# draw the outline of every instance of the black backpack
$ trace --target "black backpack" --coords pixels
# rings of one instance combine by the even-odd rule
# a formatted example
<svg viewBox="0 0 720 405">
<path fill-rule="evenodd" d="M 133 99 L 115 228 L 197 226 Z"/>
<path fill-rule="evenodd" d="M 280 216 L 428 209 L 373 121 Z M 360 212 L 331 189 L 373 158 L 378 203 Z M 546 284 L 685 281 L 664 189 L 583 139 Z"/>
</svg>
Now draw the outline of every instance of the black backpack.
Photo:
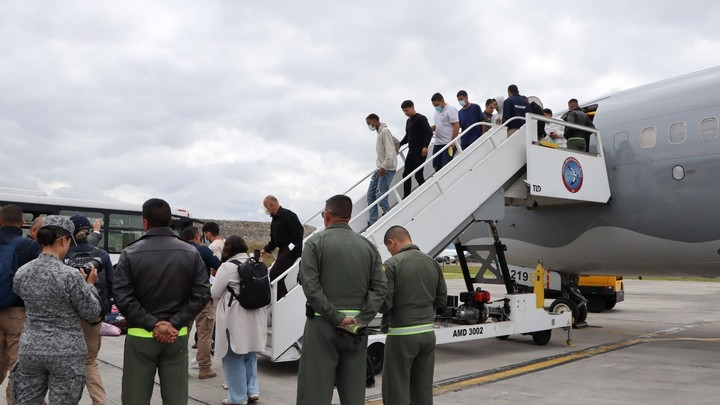
<svg viewBox="0 0 720 405">
<path fill-rule="evenodd" d="M 24 240 L 19 236 L 8 240 L 0 235 L 0 310 L 14 306 L 20 300 L 13 290 L 13 279 L 18 268 L 17 249 L 18 245 Z"/>
<path fill-rule="evenodd" d="M 230 262 L 238 266 L 238 272 L 240 279 L 240 284 L 239 291 L 235 292 L 230 286 L 226 287 L 232 296 L 229 306 L 232 304 L 232 298 L 236 299 L 242 307 L 249 310 L 262 308 L 270 304 L 271 300 L 271 288 L 267 266 L 257 258 L 251 257 L 243 263 L 237 260 L 231 260 Z"/>
</svg>

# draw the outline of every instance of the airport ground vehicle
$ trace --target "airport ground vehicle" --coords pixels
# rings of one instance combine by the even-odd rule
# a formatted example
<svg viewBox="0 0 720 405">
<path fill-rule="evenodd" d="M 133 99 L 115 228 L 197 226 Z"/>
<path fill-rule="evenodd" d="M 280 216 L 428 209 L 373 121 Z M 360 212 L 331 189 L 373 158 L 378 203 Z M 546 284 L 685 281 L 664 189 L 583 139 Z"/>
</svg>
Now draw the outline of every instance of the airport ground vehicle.
<svg viewBox="0 0 720 405">
<path fill-rule="evenodd" d="M 89 218 L 91 222 L 99 218 L 102 224 L 101 231 L 103 237 L 99 246 L 109 253 L 114 264 L 116 263 L 122 250 L 129 244 L 142 236 L 143 232 L 141 209 L 140 205 L 113 202 L 106 202 L 64 198 L 50 197 L 42 191 L 0 188 L 0 207 L 9 204 L 16 204 L 23 209 L 25 216 L 25 222 L 24 231 L 27 233 L 34 218 L 44 215 L 65 215 L 82 214 Z M 173 209 L 172 229 L 179 234 L 182 229 L 200 222 L 191 218 L 189 212 L 179 209 Z"/>
<path fill-rule="evenodd" d="M 583 296 L 588 300 L 587 304 L 589 312 L 599 313 L 607 310 L 613 309 L 617 303 L 624 301 L 624 281 L 622 276 L 599 276 L 593 275 L 591 276 L 580 276 L 578 287 Z"/>
</svg>

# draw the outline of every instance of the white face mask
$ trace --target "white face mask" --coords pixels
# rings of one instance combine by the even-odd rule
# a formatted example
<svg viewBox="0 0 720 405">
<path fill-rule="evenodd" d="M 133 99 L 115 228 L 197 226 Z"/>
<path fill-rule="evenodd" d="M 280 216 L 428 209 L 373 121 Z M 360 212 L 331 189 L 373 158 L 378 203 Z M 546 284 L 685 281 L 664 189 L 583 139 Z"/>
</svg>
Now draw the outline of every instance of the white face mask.
<svg viewBox="0 0 720 405">
<path fill-rule="evenodd" d="M 270 209 L 265 208 L 265 213 L 270 216 L 272 215 L 270 211 L 268 210 Z"/>
<path fill-rule="evenodd" d="M 368 129 L 371 131 L 376 131 L 376 127 L 375 129 L 372 125 L 368 125 Z"/>
</svg>

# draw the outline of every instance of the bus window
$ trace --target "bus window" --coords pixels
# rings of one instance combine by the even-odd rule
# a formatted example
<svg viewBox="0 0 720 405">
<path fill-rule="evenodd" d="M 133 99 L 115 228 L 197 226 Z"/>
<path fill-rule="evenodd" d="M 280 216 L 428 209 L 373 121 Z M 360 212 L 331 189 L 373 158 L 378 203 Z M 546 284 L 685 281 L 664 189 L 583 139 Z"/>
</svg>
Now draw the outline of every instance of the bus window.
<svg viewBox="0 0 720 405">
<path fill-rule="evenodd" d="M 76 210 L 60 210 L 59 215 L 65 216 L 69 217 L 75 214 L 80 214 L 84 216 L 89 220 L 90 224 L 93 224 L 96 219 L 100 219 L 101 225 L 104 221 L 104 215 L 99 212 L 84 211 Z"/>
<path fill-rule="evenodd" d="M 108 227 L 108 253 L 119 253 L 131 243 L 140 238 L 143 233 L 142 216 L 139 214 L 110 214 Z"/>
</svg>

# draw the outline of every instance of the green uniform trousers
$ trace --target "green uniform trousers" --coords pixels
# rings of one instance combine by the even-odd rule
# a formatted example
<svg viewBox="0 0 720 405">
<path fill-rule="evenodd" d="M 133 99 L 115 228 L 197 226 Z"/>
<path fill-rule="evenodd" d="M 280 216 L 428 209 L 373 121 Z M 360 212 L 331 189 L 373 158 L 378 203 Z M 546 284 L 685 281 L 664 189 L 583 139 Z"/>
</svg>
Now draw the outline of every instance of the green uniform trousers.
<svg viewBox="0 0 720 405">
<path fill-rule="evenodd" d="M 567 149 L 576 150 L 585 152 L 587 149 L 587 144 L 585 140 L 586 139 L 574 137 L 567 140 Z"/>
<path fill-rule="evenodd" d="M 122 380 L 122 391 L 121 398 L 123 404 L 144 405 L 150 404 L 153 390 L 156 369 L 159 376 L 162 400 L 163 405 L 187 405 L 188 401 L 188 335 L 179 336 L 174 343 L 161 343 L 152 338 L 130 336 L 126 337 L 124 349 L 124 366 Z"/>
<path fill-rule="evenodd" d="M 333 386 L 337 385 L 341 405 L 365 405 L 367 354 L 367 337 L 360 339 L 344 336 L 329 322 L 323 318 L 317 317 L 306 321 L 298 376 L 297 399 L 297 405 L 331 405 L 333 393 Z"/>
<path fill-rule="evenodd" d="M 382 397 L 385 405 L 428 405 L 433 403 L 433 395 L 434 355 L 436 339 L 434 332 L 400 336 L 387 336 L 385 344 L 382 380 Z"/>
</svg>

